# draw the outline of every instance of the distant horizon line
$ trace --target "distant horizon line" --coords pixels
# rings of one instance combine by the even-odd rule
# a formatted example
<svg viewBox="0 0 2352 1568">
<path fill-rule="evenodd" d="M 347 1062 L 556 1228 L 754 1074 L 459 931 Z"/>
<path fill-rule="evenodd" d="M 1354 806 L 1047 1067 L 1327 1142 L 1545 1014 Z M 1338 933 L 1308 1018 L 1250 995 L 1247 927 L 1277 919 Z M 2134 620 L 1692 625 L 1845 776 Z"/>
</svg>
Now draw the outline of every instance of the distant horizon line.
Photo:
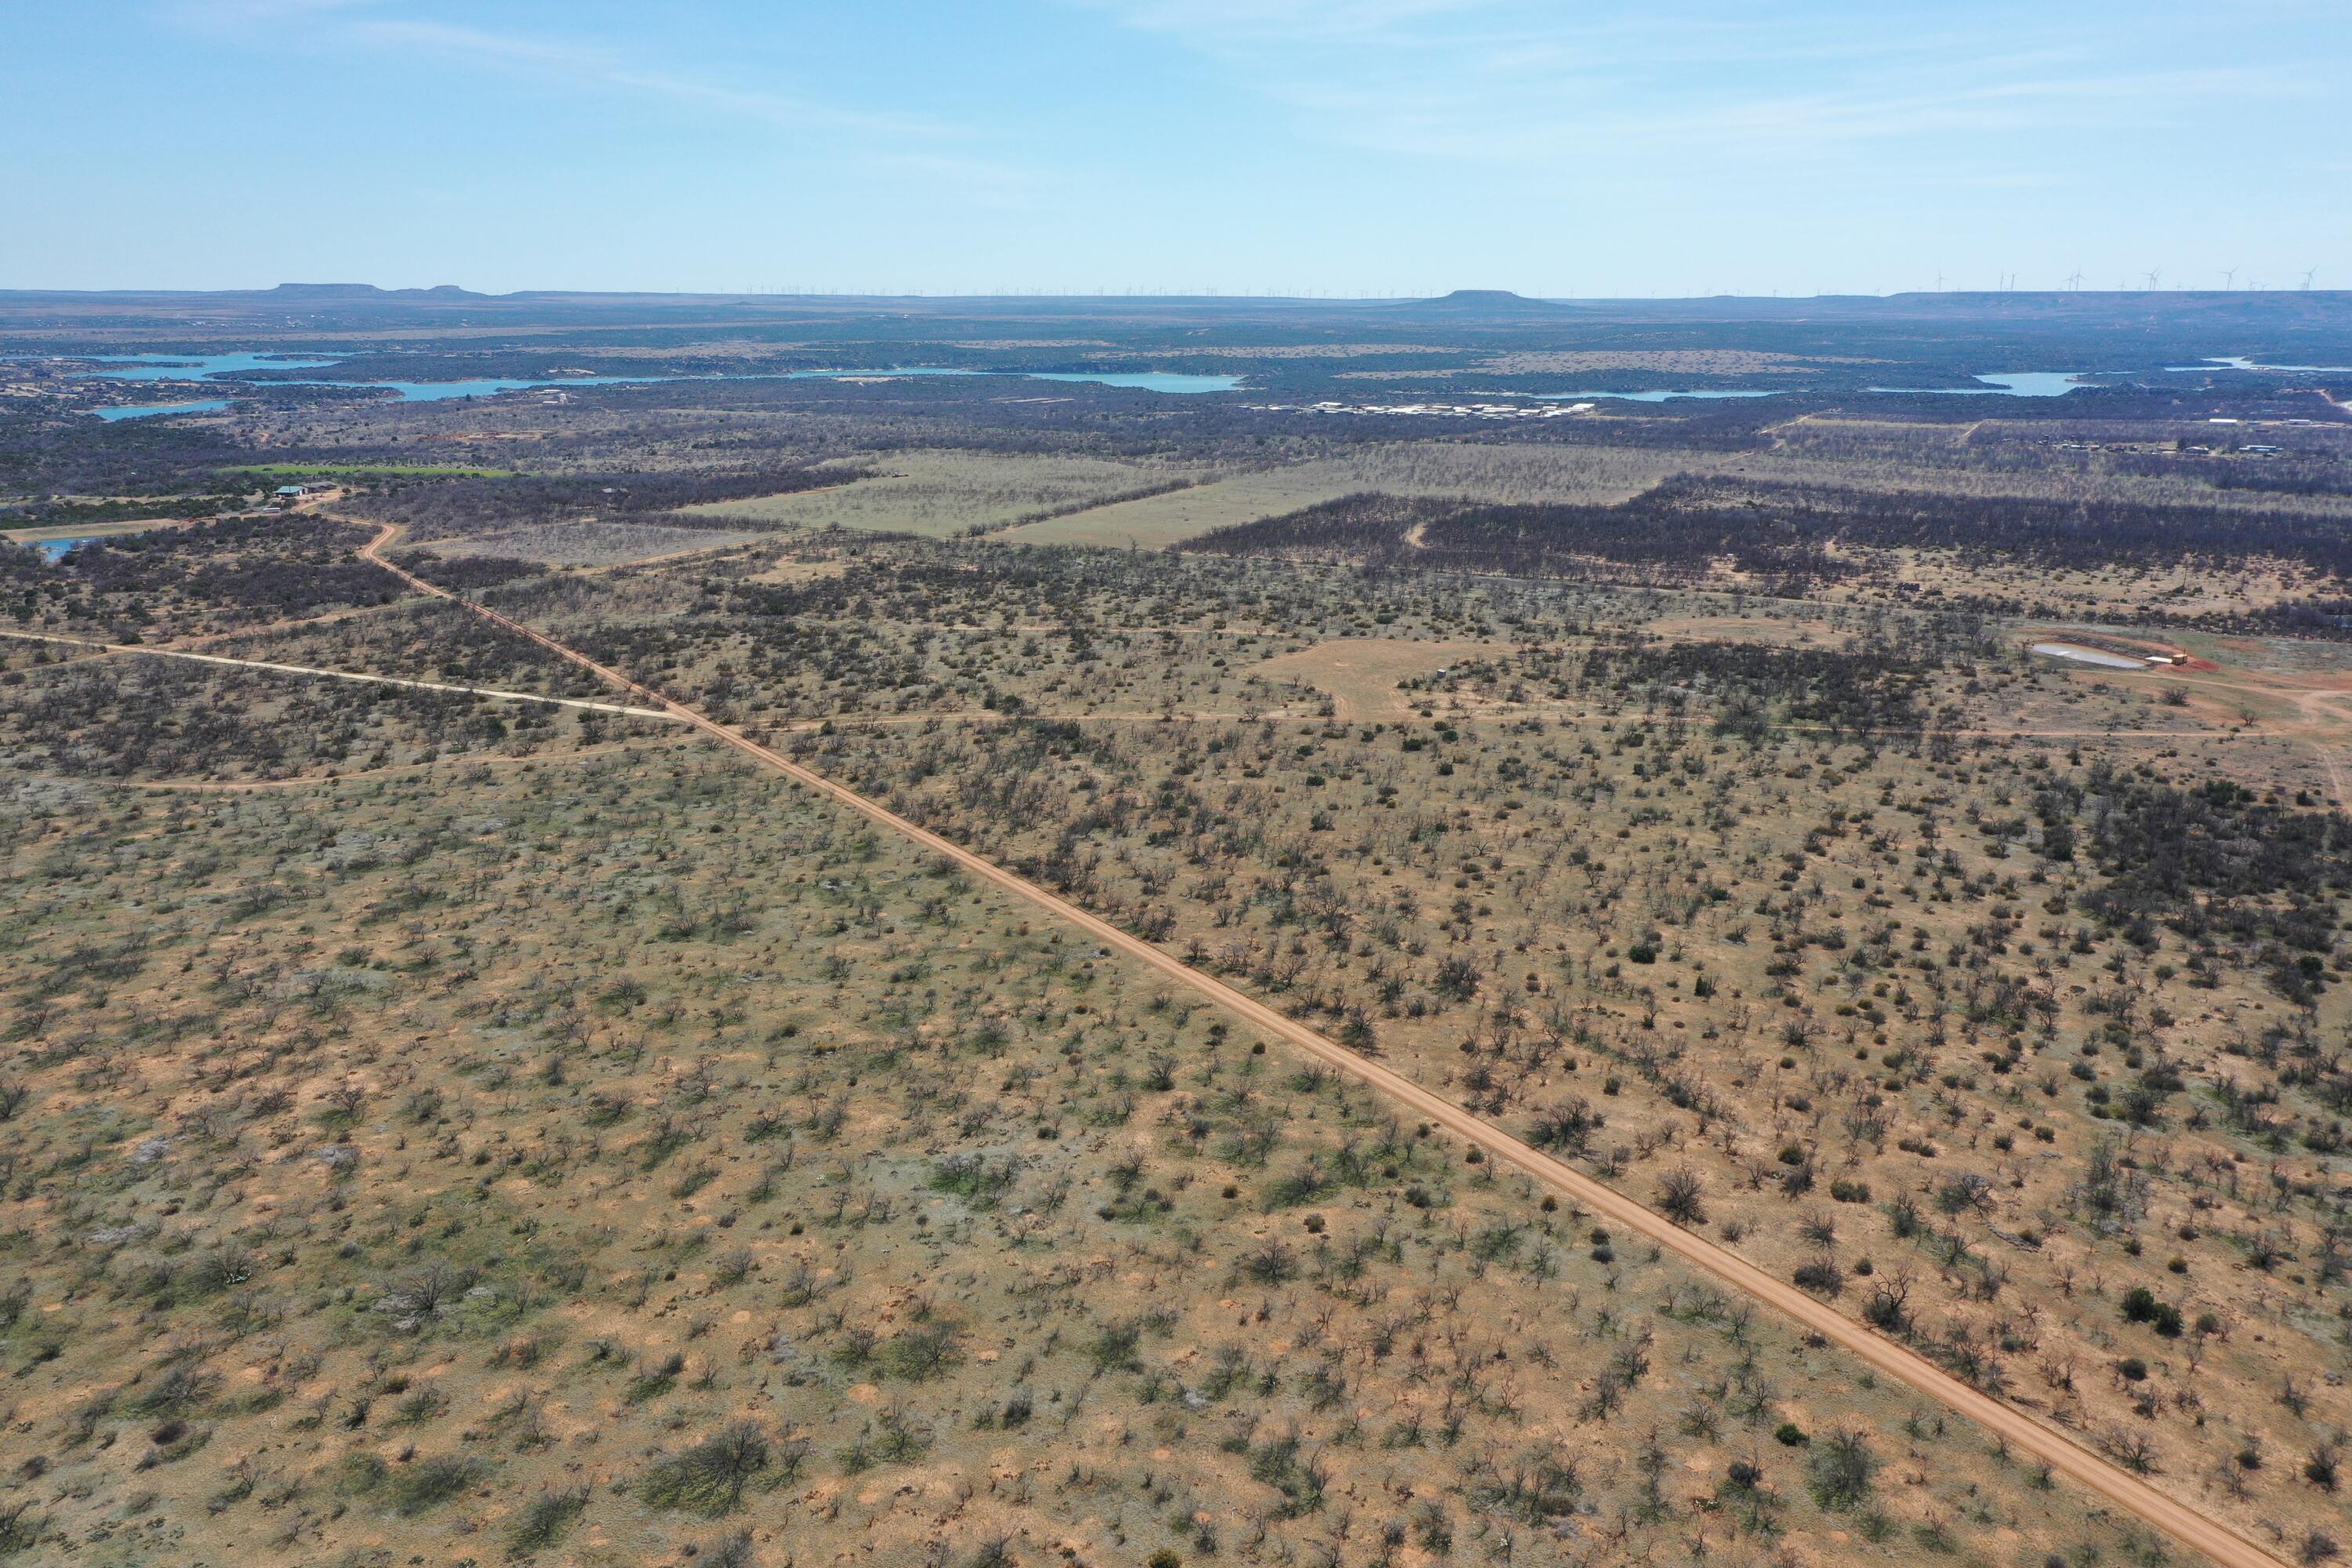
<svg viewBox="0 0 2352 1568">
<path fill-rule="evenodd" d="M 1089 291 L 1045 289 L 867 290 L 799 288 L 726 289 L 604 288 L 530 288 L 486 292 L 454 284 L 388 287 L 371 283 L 282 282 L 269 287 L 195 288 L 160 286 L 95 288 L 0 287 L 0 298 L 286 297 L 507 300 L 556 299 L 884 301 L 913 300 L 930 301 L 1030 300 L 1081 301 L 1117 300 L 1172 303 L 1392 304 L 1439 303 L 1608 304 L 1918 300 L 2042 300 L 2156 298 L 2216 300 L 2249 296 L 2352 295 L 2352 289 L 2314 287 L 2205 289 L 2186 288 L 1921 289 L 1853 292 L 1720 292 L 1685 294 L 1527 294 L 1509 289 L 1465 288 L 1440 292 L 1247 291 L 1210 289 L 1188 292 L 1098 287 Z"/>
</svg>

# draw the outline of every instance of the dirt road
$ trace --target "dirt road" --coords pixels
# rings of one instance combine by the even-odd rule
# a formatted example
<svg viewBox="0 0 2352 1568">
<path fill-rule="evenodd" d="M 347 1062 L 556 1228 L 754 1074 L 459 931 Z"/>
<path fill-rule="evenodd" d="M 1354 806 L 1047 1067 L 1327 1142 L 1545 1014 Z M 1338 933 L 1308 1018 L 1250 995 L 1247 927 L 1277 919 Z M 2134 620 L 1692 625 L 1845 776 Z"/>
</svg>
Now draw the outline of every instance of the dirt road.
<svg viewBox="0 0 2352 1568">
<path fill-rule="evenodd" d="M 2284 1568 L 2280 1561 L 2215 1521 L 2035 1419 L 1961 1382 L 1925 1359 L 1725 1249 L 1504 1131 L 1408 1079 L 1355 1053 L 1085 910 L 734 731 L 498 612 L 460 598 L 386 561 L 381 552 L 399 531 L 388 526 L 362 554 L 425 593 L 456 602 L 648 702 L 660 704 L 686 723 L 808 789 L 828 797 L 1077 928 L 1112 952 L 1122 953 L 1216 1003 L 1266 1036 L 1280 1038 L 1390 1097 L 1412 1113 L 1528 1173 L 1534 1180 L 1617 1225 L 1648 1237 L 1696 1268 L 1805 1327 L 1876 1370 L 1977 1423 L 2020 1451 L 2136 1516 L 2176 1542 L 2229 1568 Z"/>
<path fill-rule="evenodd" d="M 532 702 L 649 719 L 679 721 L 682 715 L 667 710 L 643 709 L 592 700 L 504 690 L 198 653 L 184 649 L 116 644 L 45 634 L 0 631 L 0 637 L 87 648 L 112 655 L 174 658 L 212 665 L 473 696 L 508 701 Z"/>
</svg>

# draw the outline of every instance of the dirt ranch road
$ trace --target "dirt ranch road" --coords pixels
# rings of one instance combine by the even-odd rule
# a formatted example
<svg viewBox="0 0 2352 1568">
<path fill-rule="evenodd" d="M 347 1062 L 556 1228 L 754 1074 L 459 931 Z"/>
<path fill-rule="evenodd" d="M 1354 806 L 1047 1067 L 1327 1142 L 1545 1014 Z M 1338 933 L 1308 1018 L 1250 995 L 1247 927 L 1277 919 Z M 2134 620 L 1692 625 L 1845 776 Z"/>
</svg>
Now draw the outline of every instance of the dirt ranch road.
<svg viewBox="0 0 2352 1568">
<path fill-rule="evenodd" d="M 677 720 L 681 716 L 672 712 L 537 693 L 520 692 L 227 657 L 167 647 L 109 643 L 82 638 L 9 630 L 0 632 L 2 637 L 75 647 L 115 656 L 173 658 L 216 666 L 448 693 L 507 701 L 536 703 L 658 720 Z"/>
<path fill-rule="evenodd" d="M 1886 1376 L 1899 1380 L 2137 1518 L 2179 1544 L 2229 1568 L 2284 1568 L 2279 1559 L 2046 1425 L 1962 1383 L 1924 1358 L 1721 1247 L 1536 1149 L 1391 1069 L 1355 1053 L 1070 902 L 729 728 L 514 620 L 441 589 L 390 563 L 381 553 L 399 531 L 389 526 L 361 553 L 421 592 L 452 600 L 654 705 L 779 773 L 845 805 L 1079 929 L 1110 950 L 1127 955 L 1216 1003 L 1269 1037 L 1279 1037 L 1392 1099 L 1417 1115 L 1522 1170 L 1543 1185 L 1674 1252 L 1683 1259 L 1811 1331 Z"/>
</svg>

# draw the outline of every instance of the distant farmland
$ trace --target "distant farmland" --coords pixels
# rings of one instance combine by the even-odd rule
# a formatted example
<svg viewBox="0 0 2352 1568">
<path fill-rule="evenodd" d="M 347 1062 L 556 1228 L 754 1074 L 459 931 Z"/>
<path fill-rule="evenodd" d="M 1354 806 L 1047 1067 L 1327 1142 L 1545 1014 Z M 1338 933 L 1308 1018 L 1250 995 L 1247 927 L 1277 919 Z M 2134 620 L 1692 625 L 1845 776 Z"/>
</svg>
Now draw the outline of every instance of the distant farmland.
<svg viewBox="0 0 2352 1568">
<path fill-rule="evenodd" d="M 821 530 L 838 528 L 942 538 L 993 531 L 1071 509 L 1093 506 L 1173 485 L 1190 485 L 1198 470 L 1153 464 L 1077 457 L 950 451 L 913 451 L 862 460 L 878 470 L 875 476 L 832 489 L 711 503 L 683 509 L 693 514 Z"/>
</svg>

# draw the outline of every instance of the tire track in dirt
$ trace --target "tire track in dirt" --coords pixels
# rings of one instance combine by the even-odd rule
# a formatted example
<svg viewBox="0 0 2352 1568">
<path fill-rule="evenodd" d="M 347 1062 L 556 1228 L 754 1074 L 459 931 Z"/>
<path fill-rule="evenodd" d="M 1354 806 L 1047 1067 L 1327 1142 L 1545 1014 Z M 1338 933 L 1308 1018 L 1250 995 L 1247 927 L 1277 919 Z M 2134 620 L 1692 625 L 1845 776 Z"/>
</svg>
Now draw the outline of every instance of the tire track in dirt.
<svg viewBox="0 0 2352 1568">
<path fill-rule="evenodd" d="M 205 654 L 184 649 L 119 644 L 59 636 L 0 630 L 0 637 L 79 647 L 110 655 L 173 658 L 211 665 L 463 695 L 509 701 L 533 702 L 656 720 L 678 721 L 678 713 L 544 694 L 521 692 Z"/>
</svg>

